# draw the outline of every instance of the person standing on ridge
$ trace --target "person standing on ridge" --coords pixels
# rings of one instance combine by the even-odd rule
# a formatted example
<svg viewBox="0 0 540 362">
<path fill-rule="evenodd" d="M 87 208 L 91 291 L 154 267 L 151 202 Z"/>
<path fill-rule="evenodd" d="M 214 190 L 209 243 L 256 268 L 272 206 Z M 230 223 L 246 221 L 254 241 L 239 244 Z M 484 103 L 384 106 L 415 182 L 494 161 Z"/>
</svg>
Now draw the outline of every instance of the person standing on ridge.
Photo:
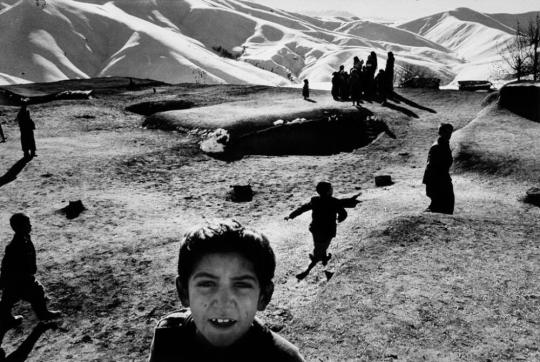
<svg viewBox="0 0 540 362">
<path fill-rule="evenodd" d="M 310 99 L 309 98 L 309 83 L 308 79 L 304 79 L 304 84 L 303 86 L 302 93 L 304 100 Z"/>
</svg>

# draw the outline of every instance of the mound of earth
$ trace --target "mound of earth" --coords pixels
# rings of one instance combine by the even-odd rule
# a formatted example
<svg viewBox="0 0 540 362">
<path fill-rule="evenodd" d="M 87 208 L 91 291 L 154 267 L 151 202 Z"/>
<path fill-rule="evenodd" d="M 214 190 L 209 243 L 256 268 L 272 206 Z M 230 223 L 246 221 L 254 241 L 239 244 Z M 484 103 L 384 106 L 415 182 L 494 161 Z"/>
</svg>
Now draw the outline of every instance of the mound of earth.
<svg viewBox="0 0 540 362">
<path fill-rule="evenodd" d="M 321 112 L 328 109 L 339 109 L 350 108 L 350 102 L 337 103 L 330 97 L 326 97 L 316 102 L 305 101 L 300 96 L 299 91 L 295 89 L 293 94 L 286 89 L 281 95 L 272 95 L 272 101 L 268 102 L 268 95 L 264 93 L 255 94 L 248 100 L 218 104 L 208 107 L 169 111 L 156 113 L 146 119 L 143 125 L 149 129 L 180 130 L 199 128 L 210 129 L 222 128 L 230 132 L 233 137 L 270 127 L 279 119 L 289 121 L 299 118 L 311 119 L 320 116 Z"/>
<path fill-rule="evenodd" d="M 179 100 L 171 100 L 167 101 L 154 101 L 137 103 L 126 107 L 126 110 L 132 112 L 142 115 L 148 116 L 159 112 L 163 112 L 171 110 L 186 109 L 193 107 L 194 103 L 189 101 Z"/>
<path fill-rule="evenodd" d="M 451 140 L 454 156 L 455 168 L 465 170 L 516 177 L 522 179 L 537 179 L 540 172 L 540 164 L 537 159 L 540 154 L 540 124 L 518 115 L 501 106 L 501 102 L 493 102 L 485 107 L 479 114 L 477 118 L 461 129 L 454 133 Z M 533 102 L 520 106 L 524 109 L 530 109 L 539 104 Z M 501 93 L 501 100 L 505 97 Z M 528 87 L 530 90 L 537 89 Z M 489 96 L 492 100 L 494 96 Z"/>
<path fill-rule="evenodd" d="M 500 99 L 499 101 L 500 105 L 521 116 L 540 123 L 540 83 L 526 82 L 524 83 L 515 83 L 506 85 L 500 89 Z"/>
<path fill-rule="evenodd" d="M 540 336 L 536 323 L 536 309 L 539 305 L 538 295 L 526 292 L 536 284 L 531 277 L 540 271 L 535 245 L 540 235 L 534 224 L 518 225 L 514 219 L 501 223 L 484 218 L 447 216 L 426 213 L 399 216 L 383 224 L 363 237 L 361 227 L 346 240 L 340 239 L 340 267 L 329 283 L 323 286 L 314 300 L 294 317 L 289 333 L 296 336 L 310 333 L 311 337 L 302 350 L 310 358 L 323 361 L 332 360 L 339 354 L 342 360 L 382 361 L 403 360 L 419 361 L 482 360 L 519 360 L 518 356 L 527 356 Z M 493 229 L 496 225 L 504 228 L 504 237 L 500 239 Z M 509 339 L 517 341 L 512 350 L 507 350 L 506 343 Z M 527 337 L 517 337 L 525 331 Z"/>
</svg>

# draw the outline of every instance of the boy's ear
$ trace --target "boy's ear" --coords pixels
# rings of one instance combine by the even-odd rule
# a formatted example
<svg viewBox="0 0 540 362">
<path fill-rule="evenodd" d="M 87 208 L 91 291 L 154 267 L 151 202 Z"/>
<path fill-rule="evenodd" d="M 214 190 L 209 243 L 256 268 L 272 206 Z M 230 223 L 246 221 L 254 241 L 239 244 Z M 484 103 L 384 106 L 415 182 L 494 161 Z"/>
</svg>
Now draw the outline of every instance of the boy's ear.
<svg viewBox="0 0 540 362">
<path fill-rule="evenodd" d="M 269 282 L 266 286 L 262 288 L 260 294 L 257 307 L 258 311 L 263 311 L 269 303 L 272 297 L 274 289 L 274 285 L 273 282 Z"/>
<path fill-rule="evenodd" d="M 175 281 L 178 295 L 181 302 L 184 307 L 189 307 L 189 300 L 188 287 L 181 282 L 180 277 L 177 276 Z"/>
</svg>

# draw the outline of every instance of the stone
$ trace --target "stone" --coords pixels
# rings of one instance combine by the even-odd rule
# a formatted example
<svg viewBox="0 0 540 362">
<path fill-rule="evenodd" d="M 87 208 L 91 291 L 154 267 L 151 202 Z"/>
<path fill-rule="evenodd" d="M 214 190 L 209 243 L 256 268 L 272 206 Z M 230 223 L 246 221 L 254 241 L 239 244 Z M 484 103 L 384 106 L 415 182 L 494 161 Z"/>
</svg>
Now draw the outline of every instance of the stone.
<svg viewBox="0 0 540 362">
<path fill-rule="evenodd" d="M 378 187 L 388 186 L 393 184 L 393 182 L 390 175 L 379 175 L 375 176 L 375 185 Z"/>
<path fill-rule="evenodd" d="M 231 187 L 232 189 L 230 193 L 230 197 L 231 201 L 236 202 L 248 202 L 252 200 L 253 198 L 253 191 L 250 185 L 232 185 Z"/>
<path fill-rule="evenodd" d="M 526 191 L 526 195 L 524 201 L 527 203 L 529 203 L 540 207 L 540 188 L 536 187 L 532 187 Z"/>
</svg>

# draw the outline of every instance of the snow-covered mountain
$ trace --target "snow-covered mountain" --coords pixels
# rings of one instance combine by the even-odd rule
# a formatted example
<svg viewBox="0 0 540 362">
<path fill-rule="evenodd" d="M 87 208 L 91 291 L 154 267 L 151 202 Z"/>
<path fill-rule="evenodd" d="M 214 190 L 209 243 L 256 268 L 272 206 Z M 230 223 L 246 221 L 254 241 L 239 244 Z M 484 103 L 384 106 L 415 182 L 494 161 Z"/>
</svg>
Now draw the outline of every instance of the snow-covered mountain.
<svg viewBox="0 0 540 362">
<path fill-rule="evenodd" d="M 535 16 L 535 11 L 523 14 L 483 14 L 467 8 L 458 8 L 454 10 L 436 14 L 399 25 L 398 28 L 410 31 L 453 51 L 458 57 L 464 60 L 464 64 L 456 66 L 454 70 L 456 74 L 454 82 L 460 79 L 488 79 L 496 76 L 497 72 L 506 66 L 499 54 L 507 43 L 513 41 L 516 22 L 519 21 L 523 25 Z"/>
<path fill-rule="evenodd" d="M 172 83 L 185 82 L 216 83 L 248 83 L 274 85 L 289 85 L 307 77 L 313 86 L 330 82 L 331 74 L 343 64 L 350 69 L 354 55 L 364 60 L 371 51 L 377 52 L 380 67 L 384 67 L 387 52 L 394 51 L 397 67 L 409 64 L 428 69 L 446 82 L 452 81 L 459 70 L 467 67 L 467 62 L 488 59 L 493 55 L 492 48 L 485 43 L 511 38 L 512 28 L 488 16 L 464 8 L 394 27 L 354 18 L 335 17 L 326 19 L 288 12 L 241 0 L 115 0 L 106 2 L 99 0 L 0 0 L 0 84 L 52 81 L 65 79 L 104 76 L 128 76 L 154 79 Z M 480 33 L 483 42 L 477 41 Z"/>
</svg>

